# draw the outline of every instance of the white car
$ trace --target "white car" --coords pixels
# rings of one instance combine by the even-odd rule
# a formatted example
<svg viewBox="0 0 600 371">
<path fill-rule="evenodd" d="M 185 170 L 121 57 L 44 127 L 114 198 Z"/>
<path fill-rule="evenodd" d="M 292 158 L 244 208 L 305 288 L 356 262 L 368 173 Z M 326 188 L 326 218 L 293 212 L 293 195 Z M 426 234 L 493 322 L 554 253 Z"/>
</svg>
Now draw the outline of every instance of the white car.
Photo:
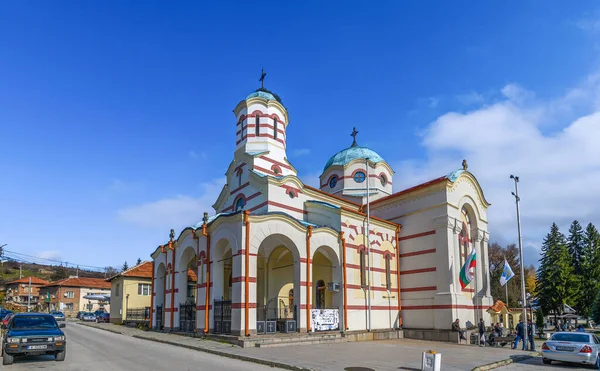
<svg viewBox="0 0 600 371">
<path fill-rule="evenodd" d="M 91 322 L 96 321 L 96 318 L 94 314 L 92 313 L 84 313 L 81 317 L 82 321 L 89 321 Z"/>
<path fill-rule="evenodd" d="M 557 332 L 552 335 L 551 339 L 542 344 L 542 360 L 544 364 L 550 364 L 555 361 L 592 365 L 594 369 L 600 369 L 600 340 L 594 334 L 583 332 Z"/>
</svg>

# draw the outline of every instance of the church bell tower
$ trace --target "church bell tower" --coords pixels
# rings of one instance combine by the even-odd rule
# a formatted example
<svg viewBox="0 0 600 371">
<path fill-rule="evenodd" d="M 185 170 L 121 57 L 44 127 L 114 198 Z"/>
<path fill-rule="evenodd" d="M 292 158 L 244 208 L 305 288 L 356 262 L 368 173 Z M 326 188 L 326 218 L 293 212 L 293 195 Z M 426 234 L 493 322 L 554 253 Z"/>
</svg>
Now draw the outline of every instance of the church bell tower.
<svg viewBox="0 0 600 371">
<path fill-rule="evenodd" d="M 288 118 L 287 110 L 282 104 L 279 96 L 264 87 L 264 81 L 266 74 L 263 69 L 260 80 L 262 86 L 249 95 L 237 105 L 234 111 L 236 119 L 236 145 L 235 158 L 240 160 L 243 154 L 250 155 L 253 159 L 253 164 L 249 164 L 253 170 L 266 175 L 277 176 L 296 175 L 296 171 L 287 160 L 286 150 Z"/>
</svg>

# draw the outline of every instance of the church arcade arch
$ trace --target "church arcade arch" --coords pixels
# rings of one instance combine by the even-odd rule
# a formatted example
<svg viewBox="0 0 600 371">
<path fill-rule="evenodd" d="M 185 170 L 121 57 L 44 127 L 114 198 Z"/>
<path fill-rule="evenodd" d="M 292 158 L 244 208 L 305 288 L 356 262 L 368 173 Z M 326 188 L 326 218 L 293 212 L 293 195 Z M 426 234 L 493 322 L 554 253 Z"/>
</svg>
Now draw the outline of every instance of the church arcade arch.
<svg viewBox="0 0 600 371">
<path fill-rule="evenodd" d="M 311 264 L 312 278 L 311 276 L 312 290 L 312 301 L 314 309 L 339 308 L 341 301 L 341 296 L 340 292 L 335 292 L 327 290 L 327 284 L 331 282 L 341 282 L 341 268 L 335 251 L 330 246 L 319 246 L 316 250 L 312 258 Z"/>
<path fill-rule="evenodd" d="M 153 317 L 155 322 L 151 326 L 158 326 L 160 330 L 164 325 L 165 291 L 167 287 L 167 276 L 165 263 L 161 261 L 158 265 L 155 272 L 155 277 L 154 284 L 155 286 L 154 291 L 156 295 L 154 299 L 154 315 Z M 162 307 L 162 311 L 157 313 L 156 308 L 158 307 Z M 160 318 L 157 318 L 156 315 L 160 315 Z"/>
<path fill-rule="evenodd" d="M 258 249 L 256 269 L 257 285 L 256 293 L 257 313 L 257 320 L 298 319 L 301 299 L 301 274 L 300 253 L 298 247 L 288 236 L 281 234 L 271 234 L 262 241 Z"/>
</svg>

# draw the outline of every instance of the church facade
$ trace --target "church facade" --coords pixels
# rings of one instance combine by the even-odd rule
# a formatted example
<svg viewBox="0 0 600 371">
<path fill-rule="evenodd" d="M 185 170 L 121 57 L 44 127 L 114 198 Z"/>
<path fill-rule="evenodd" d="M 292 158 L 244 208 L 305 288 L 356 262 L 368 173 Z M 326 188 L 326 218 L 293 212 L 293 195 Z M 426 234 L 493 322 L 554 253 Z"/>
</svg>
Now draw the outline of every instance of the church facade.
<svg viewBox="0 0 600 371">
<path fill-rule="evenodd" d="M 352 145 L 336 154 L 325 164 L 318 189 L 303 184 L 286 155 L 288 113 L 276 94 L 260 87 L 235 106 L 236 149 L 227 173 L 227 182 L 213 206 L 216 213 L 176 234 L 173 230 L 169 239 L 152 253 L 153 265 L 151 322 L 154 329 L 247 335 L 280 332 L 306 332 L 327 330 L 360 331 L 406 328 L 423 329 L 449 329 L 454 319 L 475 323 L 479 317 L 489 321 L 488 308 L 492 305 L 487 258 L 488 239 L 486 210 L 489 206 L 477 181 L 466 165 L 428 182 L 397 192 L 392 191 L 394 172 L 387 162 L 373 150 L 357 144 L 355 131 Z M 463 290 L 459 282 L 459 272 L 473 246 L 478 257 L 473 283 Z"/>
</svg>

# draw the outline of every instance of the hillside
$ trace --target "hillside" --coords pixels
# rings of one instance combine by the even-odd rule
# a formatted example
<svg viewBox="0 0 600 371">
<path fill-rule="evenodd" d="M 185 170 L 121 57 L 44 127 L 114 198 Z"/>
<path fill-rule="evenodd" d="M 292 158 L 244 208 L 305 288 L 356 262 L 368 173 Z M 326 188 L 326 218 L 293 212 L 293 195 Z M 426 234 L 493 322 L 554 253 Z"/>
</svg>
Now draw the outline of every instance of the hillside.
<svg viewBox="0 0 600 371">
<path fill-rule="evenodd" d="M 2 263 L 0 267 L 0 284 L 6 283 L 20 278 L 20 274 L 23 277 L 33 276 L 50 281 L 54 281 L 76 275 L 80 277 L 101 278 L 106 278 L 108 273 L 102 272 L 92 271 L 81 269 L 77 270 L 76 268 L 53 265 L 49 265 L 30 263 L 22 263 L 10 260 Z M 22 270 L 20 273 L 20 267 Z"/>
</svg>

